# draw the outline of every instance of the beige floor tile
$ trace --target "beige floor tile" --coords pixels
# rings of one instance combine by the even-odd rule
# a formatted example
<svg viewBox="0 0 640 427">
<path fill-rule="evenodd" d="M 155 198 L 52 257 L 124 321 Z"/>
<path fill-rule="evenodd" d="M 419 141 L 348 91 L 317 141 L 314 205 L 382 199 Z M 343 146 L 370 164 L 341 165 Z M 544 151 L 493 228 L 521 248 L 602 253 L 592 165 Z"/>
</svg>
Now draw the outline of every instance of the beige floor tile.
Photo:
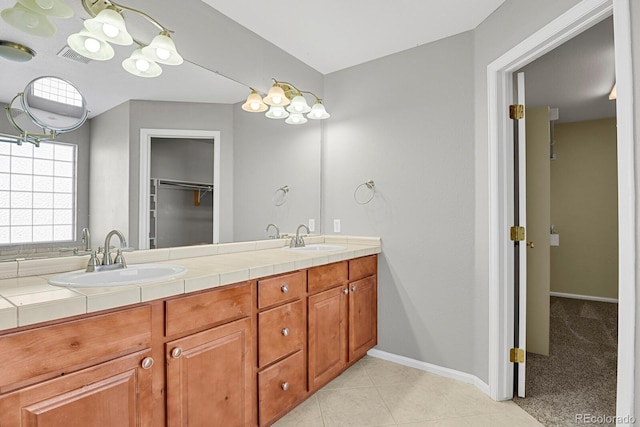
<svg viewBox="0 0 640 427">
<path fill-rule="evenodd" d="M 362 387 L 357 388 L 330 390 L 320 390 L 317 394 L 324 421 L 326 427 L 355 427 L 396 426 L 395 422 L 385 405 L 375 387 Z"/>
<path fill-rule="evenodd" d="M 399 427 L 470 427 L 470 425 L 465 418 L 449 418 L 445 419 L 429 421 L 426 421 L 414 423 L 398 424 Z M 515 427 L 514 425 L 510 427 Z"/>
<path fill-rule="evenodd" d="M 358 362 L 351 367 L 336 378 L 323 387 L 323 390 L 328 390 L 345 388 L 368 387 L 373 386 L 373 383 L 361 362 Z"/>
<path fill-rule="evenodd" d="M 287 415 L 275 423 L 272 427 L 298 427 L 302 426 L 309 427 L 323 427 L 324 424 L 318 400 L 316 395 L 313 395 Z"/>
<path fill-rule="evenodd" d="M 361 362 L 375 386 L 393 385 L 397 384 L 404 385 L 410 385 L 430 377 L 438 378 L 437 376 L 423 371 L 384 360 L 370 357 L 365 357 Z"/>
</svg>

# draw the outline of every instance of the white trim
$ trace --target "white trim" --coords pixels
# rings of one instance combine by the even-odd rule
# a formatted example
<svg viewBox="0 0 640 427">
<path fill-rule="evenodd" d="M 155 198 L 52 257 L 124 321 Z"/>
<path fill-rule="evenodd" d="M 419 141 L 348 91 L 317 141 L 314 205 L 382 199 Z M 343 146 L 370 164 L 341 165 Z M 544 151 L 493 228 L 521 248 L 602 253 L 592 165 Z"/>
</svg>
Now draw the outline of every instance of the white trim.
<svg viewBox="0 0 640 427">
<path fill-rule="evenodd" d="M 149 216 L 146 214 L 149 210 L 149 204 L 150 160 L 150 151 L 151 139 L 155 137 L 160 138 L 181 138 L 204 139 L 214 139 L 214 144 L 213 183 L 214 187 L 213 192 L 213 243 L 219 243 L 220 235 L 220 162 L 221 144 L 220 131 L 201 130 L 159 129 L 140 128 L 140 164 L 139 187 L 139 226 L 138 249 L 149 249 L 149 227 L 150 229 Z"/>
<path fill-rule="evenodd" d="M 474 375 L 428 363 L 375 349 L 367 351 L 367 355 L 373 357 L 393 362 L 405 366 L 431 373 L 439 376 L 464 382 L 475 386 L 486 395 L 489 395 L 489 385 Z"/>
<path fill-rule="evenodd" d="M 513 370 L 505 360 L 509 341 L 513 334 L 513 302 L 509 300 L 509 272 L 512 257 L 507 256 L 508 239 L 507 232 L 509 225 L 507 216 L 510 194 L 505 189 L 509 182 L 508 177 L 509 171 L 505 158 L 509 129 L 504 111 L 512 97 L 510 83 L 513 72 L 613 13 L 614 21 L 616 68 L 616 83 L 624 95 L 617 100 L 618 127 L 619 251 L 619 331 L 617 413 L 622 416 L 634 416 L 635 330 L 635 249 L 636 227 L 635 222 L 634 149 L 632 71 L 631 40 L 629 0 L 583 0 L 574 7 L 510 50 L 487 67 L 489 160 L 489 244 L 489 378 L 490 396 L 498 401 L 512 398 Z"/>
<path fill-rule="evenodd" d="M 575 299 L 593 301 L 611 303 L 617 303 L 620 301 L 615 298 L 611 298 L 594 296 L 577 294 L 557 292 L 550 292 L 550 296 L 557 297 Z"/>
</svg>

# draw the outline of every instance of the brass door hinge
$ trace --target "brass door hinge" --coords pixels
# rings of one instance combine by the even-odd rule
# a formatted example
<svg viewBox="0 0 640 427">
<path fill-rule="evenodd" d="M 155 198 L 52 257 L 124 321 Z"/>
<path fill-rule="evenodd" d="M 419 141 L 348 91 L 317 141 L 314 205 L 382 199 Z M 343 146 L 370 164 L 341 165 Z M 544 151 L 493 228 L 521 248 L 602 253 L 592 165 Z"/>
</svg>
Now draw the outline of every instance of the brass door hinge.
<svg viewBox="0 0 640 427">
<path fill-rule="evenodd" d="M 510 229 L 510 239 L 513 241 L 524 241 L 525 239 L 525 228 L 520 226 L 512 226 Z"/>
<path fill-rule="evenodd" d="M 514 105 L 510 105 L 509 108 L 509 115 L 510 119 L 514 120 L 518 120 L 524 118 L 524 112 L 525 108 L 524 105 L 520 104 L 516 104 Z"/>
<path fill-rule="evenodd" d="M 525 352 L 523 349 L 517 348 L 511 348 L 510 351 L 510 362 L 513 363 L 524 363 L 525 361 Z"/>
</svg>

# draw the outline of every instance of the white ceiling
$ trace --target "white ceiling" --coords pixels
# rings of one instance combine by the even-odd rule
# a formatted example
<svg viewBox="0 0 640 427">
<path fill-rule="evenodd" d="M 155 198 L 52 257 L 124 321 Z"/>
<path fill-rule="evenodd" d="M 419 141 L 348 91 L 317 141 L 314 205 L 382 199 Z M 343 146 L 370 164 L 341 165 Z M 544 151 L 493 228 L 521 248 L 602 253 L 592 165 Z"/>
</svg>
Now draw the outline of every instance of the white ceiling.
<svg viewBox="0 0 640 427">
<path fill-rule="evenodd" d="M 506 0 L 363 0 L 357 1 L 331 0 L 315 1 L 281 0 L 277 2 L 238 0 L 201 0 L 225 15 L 322 73 L 326 74 L 473 29 L 501 5 Z"/>
<path fill-rule="evenodd" d="M 175 31 L 176 46 L 187 56 L 202 44 L 200 34 L 193 30 L 194 26 L 206 28 L 214 8 L 322 73 L 332 72 L 475 28 L 505 0 L 396 0 L 392 2 L 372 0 L 366 2 L 326 0 L 321 3 L 287 0 L 281 0 L 276 4 L 263 1 L 231 0 L 182 0 L 180 13 L 176 13 L 176 2 L 171 0 L 120 0 L 123 4 L 143 10 Z M 224 103 L 237 103 L 247 96 L 247 87 L 188 62 L 179 66 L 163 66 L 164 73 L 159 78 L 145 79 L 125 73 L 120 64 L 132 52 L 132 47 L 115 46 L 116 57 L 108 62 L 94 61 L 84 64 L 58 57 L 57 53 L 65 46 L 67 36 L 79 30 L 87 16 L 79 0 L 66 0 L 76 13 L 72 19 L 51 19 L 58 28 L 57 36 L 50 38 L 35 37 L 19 31 L 0 20 L 0 39 L 26 44 L 37 52 L 36 58 L 26 63 L 15 63 L 0 57 L 0 102 L 7 102 L 32 79 L 44 75 L 54 75 L 71 81 L 87 98 L 92 117 L 131 99 Z M 561 107 L 561 118 L 569 113 L 553 95 L 573 96 L 571 103 L 581 103 L 578 94 L 586 99 L 609 89 L 613 78 L 611 53 L 603 60 L 601 54 L 606 47 L 600 42 L 604 36 L 600 34 L 582 44 L 588 48 L 599 49 L 600 53 L 577 53 L 577 47 L 572 45 L 577 38 L 556 50 L 566 54 L 549 53 L 546 57 L 558 56 L 569 62 L 592 57 L 591 62 L 583 62 L 564 81 L 557 70 L 551 69 L 551 76 L 537 78 L 533 63 L 528 78 L 533 85 L 537 81 L 557 83 L 543 103 Z M 148 42 L 158 32 L 150 23 L 126 13 L 128 30 L 138 39 Z M 13 6 L 16 0 L 0 0 L 0 10 Z M 535 92 L 530 92 L 527 99 L 533 103 Z M 580 83 L 582 88 L 574 88 L 573 83 Z"/>
</svg>

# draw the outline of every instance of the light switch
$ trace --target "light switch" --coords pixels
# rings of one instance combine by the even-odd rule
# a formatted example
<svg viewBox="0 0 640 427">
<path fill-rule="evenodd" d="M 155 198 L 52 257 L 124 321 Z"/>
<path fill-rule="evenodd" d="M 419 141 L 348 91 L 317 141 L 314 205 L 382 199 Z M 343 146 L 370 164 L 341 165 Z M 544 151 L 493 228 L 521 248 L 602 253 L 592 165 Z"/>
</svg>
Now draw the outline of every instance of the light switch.
<svg viewBox="0 0 640 427">
<path fill-rule="evenodd" d="M 315 230 L 315 219 L 309 219 L 308 223 L 308 227 L 310 232 L 314 232 Z"/>
<path fill-rule="evenodd" d="M 334 232 L 336 233 L 340 233 L 341 229 L 341 226 L 340 219 L 334 219 Z"/>
</svg>

